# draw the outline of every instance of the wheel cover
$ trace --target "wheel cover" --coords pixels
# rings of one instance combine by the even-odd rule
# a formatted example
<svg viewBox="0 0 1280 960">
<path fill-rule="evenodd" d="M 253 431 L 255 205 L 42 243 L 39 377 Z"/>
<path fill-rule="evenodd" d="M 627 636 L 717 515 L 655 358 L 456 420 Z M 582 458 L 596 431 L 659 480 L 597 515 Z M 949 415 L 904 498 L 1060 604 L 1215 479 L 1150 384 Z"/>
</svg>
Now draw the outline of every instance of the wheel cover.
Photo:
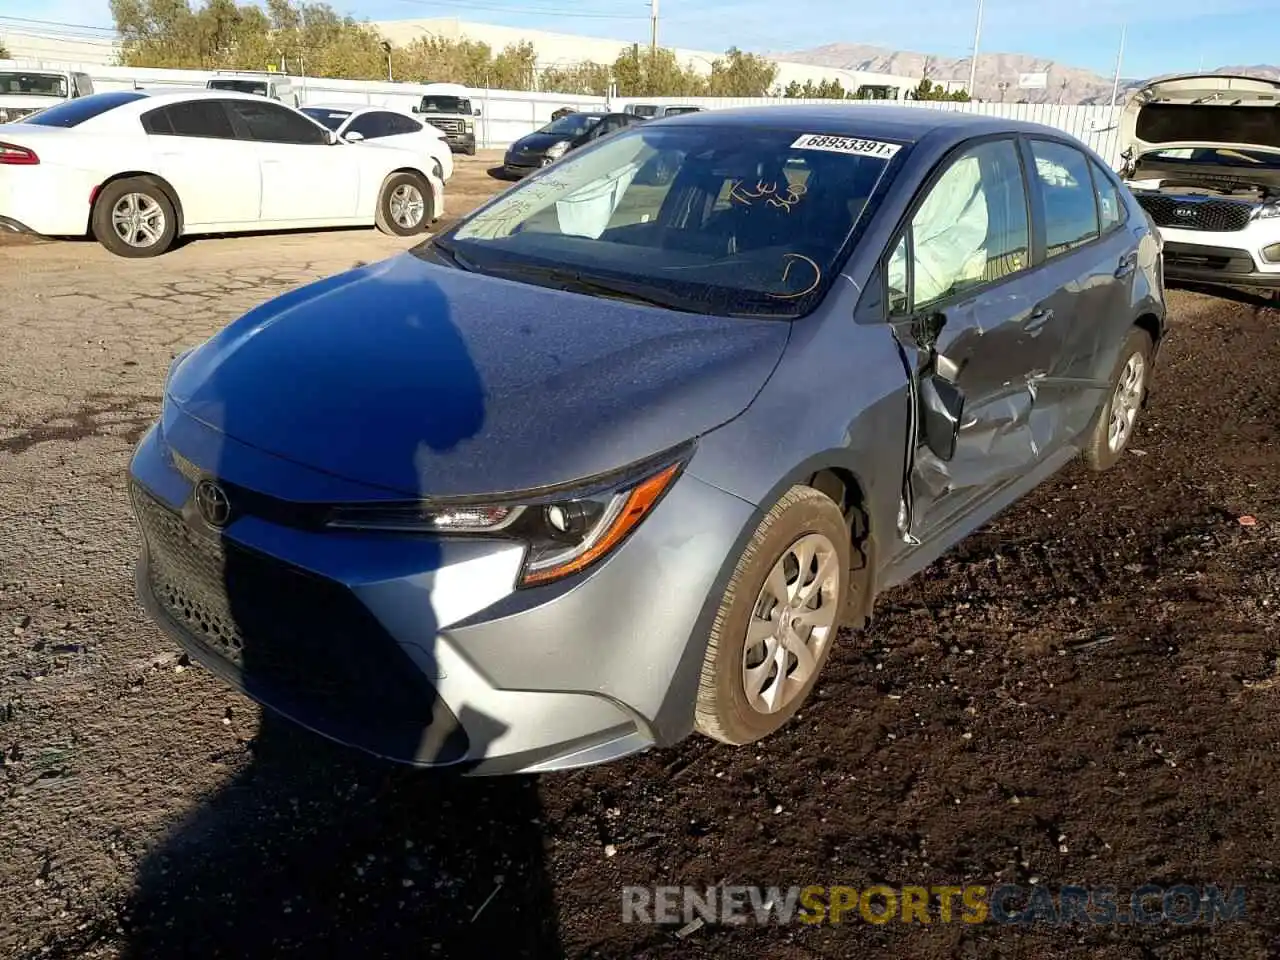
<svg viewBox="0 0 1280 960">
<path fill-rule="evenodd" d="M 425 203 L 422 193 L 416 186 L 409 184 L 401 184 L 393 190 L 390 199 L 390 212 L 392 220 L 401 228 L 410 229 L 418 226 L 423 220 L 425 209 Z"/>
<path fill-rule="evenodd" d="M 1117 453 L 1121 451 L 1131 436 L 1141 406 L 1145 383 L 1146 369 L 1145 359 L 1141 353 L 1134 353 L 1129 358 L 1121 372 L 1110 406 L 1110 418 L 1108 428 L 1108 445 L 1110 452 Z"/>
<path fill-rule="evenodd" d="M 142 249 L 153 246 L 161 240 L 166 228 L 166 219 L 163 209 L 151 196 L 138 193 L 130 193 L 121 197 L 112 208 L 111 219 L 114 232 L 123 242 L 132 247 Z"/>
<path fill-rule="evenodd" d="M 760 714 L 775 714 L 796 701 L 816 671 L 835 630 L 841 573 L 839 555 L 834 544 L 823 534 L 809 533 L 796 540 L 776 561 L 758 595 L 748 627 L 743 656 L 742 683 L 749 705 Z"/>
</svg>

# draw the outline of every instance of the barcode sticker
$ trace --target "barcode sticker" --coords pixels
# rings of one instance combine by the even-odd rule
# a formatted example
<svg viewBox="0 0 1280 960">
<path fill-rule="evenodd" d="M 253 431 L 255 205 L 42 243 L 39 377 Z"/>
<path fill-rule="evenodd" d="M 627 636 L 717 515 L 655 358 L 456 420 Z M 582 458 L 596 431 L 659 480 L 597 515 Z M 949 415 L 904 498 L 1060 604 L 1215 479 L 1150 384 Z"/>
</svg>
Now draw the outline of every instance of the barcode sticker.
<svg viewBox="0 0 1280 960">
<path fill-rule="evenodd" d="M 860 156 L 871 156 L 891 159 L 899 150 L 901 145 L 888 142 L 820 134 L 806 134 L 801 136 L 791 145 L 793 149 L 818 150 Z"/>
</svg>

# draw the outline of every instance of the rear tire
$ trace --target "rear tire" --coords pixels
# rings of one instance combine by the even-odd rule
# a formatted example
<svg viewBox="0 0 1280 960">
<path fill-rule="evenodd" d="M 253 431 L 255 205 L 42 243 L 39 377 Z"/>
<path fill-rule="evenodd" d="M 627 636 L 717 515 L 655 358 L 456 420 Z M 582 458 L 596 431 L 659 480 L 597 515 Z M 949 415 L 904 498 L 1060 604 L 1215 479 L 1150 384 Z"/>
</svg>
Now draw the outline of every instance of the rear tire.
<svg viewBox="0 0 1280 960">
<path fill-rule="evenodd" d="M 1103 472 L 1113 467 L 1123 454 L 1132 438 L 1146 397 L 1154 345 L 1150 335 L 1142 329 L 1136 327 L 1131 329 L 1123 345 L 1111 378 L 1107 396 L 1096 417 L 1083 453 L 1086 465 L 1095 472 Z"/>
<path fill-rule="evenodd" d="M 375 218 L 378 229 L 387 234 L 402 237 L 414 236 L 423 232 L 429 227 L 433 216 L 433 204 L 432 191 L 423 178 L 416 174 L 407 172 L 391 174 L 385 181 L 379 194 Z"/>
<path fill-rule="evenodd" d="M 704 659 L 695 708 L 695 727 L 703 734 L 729 744 L 744 745 L 761 739 L 780 729 L 800 708 L 813 688 L 834 643 L 849 586 L 851 549 L 850 532 L 841 510 L 833 500 L 810 486 L 794 485 L 762 518 L 736 565 L 715 616 Z"/>
<path fill-rule="evenodd" d="M 95 200 L 90 220 L 92 234 L 99 243 L 113 254 L 127 258 L 148 258 L 163 254 L 171 247 L 177 233 L 177 218 L 174 206 L 166 193 L 154 180 L 143 176 L 114 181 L 103 187 Z"/>
</svg>

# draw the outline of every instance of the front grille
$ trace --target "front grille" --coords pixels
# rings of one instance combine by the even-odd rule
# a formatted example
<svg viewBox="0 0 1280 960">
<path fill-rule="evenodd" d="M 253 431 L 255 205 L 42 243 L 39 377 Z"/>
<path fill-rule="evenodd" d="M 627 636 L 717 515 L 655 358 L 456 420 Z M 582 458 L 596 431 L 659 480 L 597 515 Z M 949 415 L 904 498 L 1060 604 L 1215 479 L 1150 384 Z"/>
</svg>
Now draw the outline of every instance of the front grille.
<svg viewBox="0 0 1280 960">
<path fill-rule="evenodd" d="M 458 134 L 462 132 L 463 128 L 463 122 L 459 120 L 441 119 L 433 119 L 428 122 L 446 134 Z"/>
<path fill-rule="evenodd" d="M 179 515 L 134 484 L 132 497 L 147 551 L 147 584 L 160 608 L 206 650 L 232 666 L 247 691 L 269 703 L 279 699 L 320 705 L 326 710 L 398 721 L 429 722 L 436 695 L 422 674 L 364 606 L 344 586 L 240 547 L 213 533 L 194 529 Z"/>
<path fill-rule="evenodd" d="M 1216 199 L 1157 194 L 1142 194 L 1138 196 L 1139 202 L 1152 217 L 1157 226 L 1217 232 L 1232 232 L 1242 230 L 1248 225 L 1255 205 L 1245 201 Z"/>
</svg>

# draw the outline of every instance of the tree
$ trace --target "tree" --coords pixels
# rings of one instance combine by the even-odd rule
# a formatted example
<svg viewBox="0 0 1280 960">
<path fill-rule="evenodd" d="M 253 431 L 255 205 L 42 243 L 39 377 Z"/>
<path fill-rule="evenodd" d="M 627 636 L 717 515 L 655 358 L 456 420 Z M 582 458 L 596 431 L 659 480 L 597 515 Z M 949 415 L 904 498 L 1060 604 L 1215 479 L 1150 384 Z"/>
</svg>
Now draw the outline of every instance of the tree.
<svg viewBox="0 0 1280 960">
<path fill-rule="evenodd" d="M 764 97 L 777 77 L 778 65 L 767 58 L 754 54 L 744 52 L 735 47 L 730 47 L 723 58 L 717 58 L 712 64 L 710 77 L 707 83 L 709 95 L 728 97 Z"/>
<path fill-rule="evenodd" d="M 651 96 L 699 96 L 705 94 L 707 83 L 705 78 L 691 68 L 681 66 L 673 51 L 663 48 L 652 51 L 636 46 L 618 56 L 613 65 L 613 75 L 620 97 Z"/>
<path fill-rule="evenodd" d="M 541 90 L 569 94 L 603 96 L 607 94 L 611 79 L 610 68 L 606 65 L 589 62 L 584 62 L 566 67 L 551 67 L 542 71 L 538 88 Z"/>
<path fill-rule="evenodd" d="M 10 55 L 5 45 L 4 44 L 3 40 L 0 40 L 0 60 L 9 59 Z"/>
<path fill-rule="evenodd" d="M 971 99 L 967 91 L 963 90 L 948 92 L 943 85 L 934 83 L 926 77 L 920 83 L 911 94 L 911 99 L 934 101 L 957 101 L 966 102 Z"/>
</svg>

